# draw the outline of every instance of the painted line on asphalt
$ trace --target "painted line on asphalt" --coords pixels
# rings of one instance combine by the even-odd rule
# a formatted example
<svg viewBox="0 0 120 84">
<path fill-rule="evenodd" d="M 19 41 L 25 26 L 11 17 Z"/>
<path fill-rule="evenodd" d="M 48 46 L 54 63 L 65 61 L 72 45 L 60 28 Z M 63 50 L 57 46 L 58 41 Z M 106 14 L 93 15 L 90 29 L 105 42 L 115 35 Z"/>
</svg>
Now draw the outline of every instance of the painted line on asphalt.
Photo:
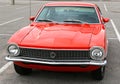
<svg viewBox="0 0 120 84">
<path fill-rule="evenodd" d="M 120 43 L 120 33 L 119 33 L 117 28 L 113 20 L 111 19 L 110 21 L 113 27 L 118 40 L 119 40 Z M 106 11 L 107 13 L 108 11 L 106 4 L 104 4 L 104 7 Z"/>
<path fill-rule="evenodd" d="M 118 40 L 118 38 L 108 38 L 108 40 Z"/>
<path fill-rule="evenodd" d="M 11 36 L 13 34 L 0 34 L 0 36 Z"/>
<path fill-rule="evenodd" d="M 22 17 L 15 19 L 5 22 L 0 24 L 0 26 L 2 26 L 9 23 L 17 21 L 23 19 L 25 17 Z"/>
<path fill-rule="evenodd" d="M 104 4 L 105 11 L 108 12 L 108 10 L 106 4 Z"/>
<path fill-rule="evenodd" d="M 120 43 L 120 33 L 119 33 L 115 24 L 113 20 L 111 19 L 110 21 L 113 27 L 117 37 Z"/>
<path fill-rule="evenodd" d="M 1 68 L 0 69 L 0 74 L 6 70 L 12 63 L 13 62 L 9 62 L 7 63 Z"/>
<path fill-rule="evenodd" d="M 22 7 L 16 8 L 17 10 L 20 9 L 26 8 L 30 6 L 26 6 Z"/>
<path fill-rule="evenodd" d="M 30 9 L 30 5 L 27 6 L 16 8 L 16 10 L 21 9 L 23 9 L 29 7 Z M 41 4 L 34 4 L 36 5 L 31 5 L 31 7 L 35 6 L 39 6 Z"/>
<path fill-rule="evenodd" d="M 0 8 L 9 6 L 11 5 L 6 5 L 4 6 L 0 6 Z"/>
</svg>

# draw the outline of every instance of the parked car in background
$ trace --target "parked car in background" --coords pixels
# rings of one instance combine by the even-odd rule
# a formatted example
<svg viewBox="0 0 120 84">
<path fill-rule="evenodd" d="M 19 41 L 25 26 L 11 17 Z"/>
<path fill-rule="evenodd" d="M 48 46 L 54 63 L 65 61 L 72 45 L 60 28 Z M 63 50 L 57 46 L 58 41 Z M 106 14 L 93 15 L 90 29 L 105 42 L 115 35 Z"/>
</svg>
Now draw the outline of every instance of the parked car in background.
<svg viewBox="0 0 120 84">
<path fill-rule="evenodd" d="M 6 56 L 6 60 L 13 61 L 15 71 L 19 74 L 22 75 L 26 75 L 31 73 L 33 68 L 34 69 L 47 70 L 52 71 L 73 72 L 91 72 L 94 79 L 101 80 L 103 79 L 105 70 L 105 66 L 107 62 L 106 58 L 107 56 L 107 51 L 108 41 L 106 37 L 106 29 L 104 24 L 109 21 L 109 19 L 102 16 L 99 8 L 96 4 L 79 2 L 51 2 L 53 3 L 48 3 L 43 6 L 39 11 L 36 16 L 29 17 L 32 22 L 31 24 L 23 28 L 18 31 L 9 39 L 8 44 L 7 50 L 8 52 L 8 56 Z"/>
</svg>

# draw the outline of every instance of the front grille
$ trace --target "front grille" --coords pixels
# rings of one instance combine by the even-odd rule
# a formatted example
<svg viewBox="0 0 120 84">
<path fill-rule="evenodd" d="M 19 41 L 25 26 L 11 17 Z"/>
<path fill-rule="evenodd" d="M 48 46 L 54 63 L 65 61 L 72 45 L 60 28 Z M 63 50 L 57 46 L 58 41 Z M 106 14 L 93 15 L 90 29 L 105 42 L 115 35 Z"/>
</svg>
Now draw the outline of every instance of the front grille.
<svg viewBox="0 0 120 84">
<path fill-rule="evenodd" d="M 90 51 L 86 51 L 72 50 L 51 50 L 37 49 L 32 49 L 24 48 L 20 48 L 20 55 L 23 57 L 27 57 L 40 59 L 49 60 L 90 60 L 91 59 L 90 56 Z"/>
</svg>

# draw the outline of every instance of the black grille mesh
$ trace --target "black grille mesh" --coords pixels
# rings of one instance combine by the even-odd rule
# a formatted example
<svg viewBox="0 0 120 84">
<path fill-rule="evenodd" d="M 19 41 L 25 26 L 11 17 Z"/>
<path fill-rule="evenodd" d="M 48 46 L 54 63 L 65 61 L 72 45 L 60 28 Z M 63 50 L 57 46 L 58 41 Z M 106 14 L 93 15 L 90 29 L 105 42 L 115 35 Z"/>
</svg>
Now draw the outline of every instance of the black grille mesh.
<svg viewBox="0 0 120 84">
<path fill-rule="evenodd" d="M 87 60 L 92 59 L 90 57 L 90 53 L 89 55 L 90 51 L 85 51 L 71 50 L 50 50 L 36 49 L 21 48 L 20 49 L 20 55 L 24 57 L 36 58 L 40 59 L 38 58 L 43 59 L 45 59 L 50 60 L 48 59 L 53 60 Z M 52 58 L 51 55 L 51 53 L 55 53 L 55 57 Z"/>
</svg>

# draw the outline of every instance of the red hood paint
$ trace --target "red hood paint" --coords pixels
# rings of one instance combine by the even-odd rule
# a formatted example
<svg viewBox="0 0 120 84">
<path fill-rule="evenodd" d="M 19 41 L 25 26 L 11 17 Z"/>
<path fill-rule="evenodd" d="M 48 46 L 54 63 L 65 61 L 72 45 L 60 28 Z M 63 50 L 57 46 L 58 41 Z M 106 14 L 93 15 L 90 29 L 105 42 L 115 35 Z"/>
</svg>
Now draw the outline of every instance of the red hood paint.
<svg viewBox="0 0 120 84">
<path fill-rule="evenodd" d="M 28 26 L 26 27 L 25 27 L 19 30 L 11 36 L 11 37 L 8 42 L 9 43 L 14 43 L 20 45 L 21 41 L 23 40 L 26 35 L 30 33 L 31 30 L 32 32 L 33 27 Z"/>
<path fill-rule="evenodd" d="M 89 49 L 90 47 L 90 45 L 91 41 L 90 43 L 92 36 L 93 36 L 97 34 L 101 31 L 102 27 L 101 25 L 96 24 L 92 25 L 94 24 L 89 25 L 91 24 L 64 24 L 60 23 L 62 24 L 54 23 L 32 23 L 34 24 L 30 26 L 33 27 L 34 25 L 34 29 L 31 30 L 27 35 L 22 38 L 22 40 L 20 44 L 20 46 L 28 47 L 39 48 L 49 48 L 68 49 L 66 48 L 71 49 Z"/>
</svg>

